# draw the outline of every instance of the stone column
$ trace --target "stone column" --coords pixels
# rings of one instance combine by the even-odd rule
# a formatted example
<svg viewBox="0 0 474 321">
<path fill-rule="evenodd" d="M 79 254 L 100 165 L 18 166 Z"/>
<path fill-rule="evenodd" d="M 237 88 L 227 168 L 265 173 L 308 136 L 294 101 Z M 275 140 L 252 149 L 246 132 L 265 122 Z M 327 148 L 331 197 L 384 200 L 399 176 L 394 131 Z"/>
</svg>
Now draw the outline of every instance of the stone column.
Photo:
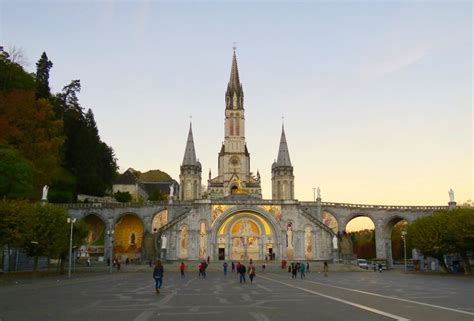
<svg viewBox="0 0 474 321">
<path fill-rule="evenodd" d="M 383 223 L 379 221 L 375 222 L 375 233 L 376 257 L 379 258 L 384 259 L 388 259 L 387 246 L 387 238 L 385 234 Z M 390 238 L 388 240 L 390 243 Z"/>
<path fill-rule="evenodd" d="M 321 199 L 319 196 L 316 200 L 316 218 L 321 221 L 322 219 L 322 212 Z"/>
</svg>

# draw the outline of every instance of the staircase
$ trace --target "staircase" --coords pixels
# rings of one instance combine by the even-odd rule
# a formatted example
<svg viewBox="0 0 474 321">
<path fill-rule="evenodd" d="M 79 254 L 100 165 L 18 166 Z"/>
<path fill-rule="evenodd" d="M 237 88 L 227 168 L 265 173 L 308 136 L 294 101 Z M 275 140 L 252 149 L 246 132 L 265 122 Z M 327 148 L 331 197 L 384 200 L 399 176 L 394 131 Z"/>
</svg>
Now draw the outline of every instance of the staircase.
<svg viewBox="0 0 474 321">
<path fill-rule="evenodd" d="M 332 238 L 335 234 L 334 231 L 321 221 L 319 220 L 309 213 L 304 210 L 306 209 L 301 209 L 301 214 L 313 223 L 318 226 L 322 229 L 328 232 L 331 236 Z"/>
<path fill-rule="evenodd" d="M 184 219 L 191 210 L 193 208 L 189 207 L 185 207 L 182 213 L 178 214 L 175 218 L 164 225 L 160 228 L 158 229 L 157 234 L 158 235 L 162 234 L 164 232 L 172 227 Z"/>
</svg>

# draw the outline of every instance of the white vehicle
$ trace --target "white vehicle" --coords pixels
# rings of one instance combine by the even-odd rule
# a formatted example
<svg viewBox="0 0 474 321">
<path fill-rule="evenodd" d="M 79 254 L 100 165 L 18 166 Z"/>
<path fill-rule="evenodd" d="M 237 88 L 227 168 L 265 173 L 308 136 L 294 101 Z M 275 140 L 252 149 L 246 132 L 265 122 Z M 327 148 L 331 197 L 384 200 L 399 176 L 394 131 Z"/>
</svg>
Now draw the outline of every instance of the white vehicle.
<svg viewBox="0 0 474 321">
<path fill-rule="evenodd" d="M 366 259 L 357 259 L 357 266 L 361 268 L 368 269 L 368 263 Z"/>
</svg>

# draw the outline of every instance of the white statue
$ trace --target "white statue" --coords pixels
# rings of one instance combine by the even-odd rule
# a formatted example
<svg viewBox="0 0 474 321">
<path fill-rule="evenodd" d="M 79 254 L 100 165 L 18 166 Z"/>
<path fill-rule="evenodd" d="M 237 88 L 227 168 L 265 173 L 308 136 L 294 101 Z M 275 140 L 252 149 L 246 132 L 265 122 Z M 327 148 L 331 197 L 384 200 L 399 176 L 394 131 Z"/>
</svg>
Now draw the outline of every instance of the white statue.
<svg viewBox="0 0 474 321">
<path fill-rule="evenodd" d="M 174 195 L 174 186 L 172 183 L 170 186 L 170 191 L 169 196 L 172 198 Z"/>
<path fill-rule="evenodd" d="M 336 235 L 335 234 L 332 240 L 333 245 L 333 249 L 336 250 L 338 249 L 338 239 Z"/>
<path fill-rule="evenodd" d="M 454 191 L 452 189 L 452 188 L 448 191 L 450 203 L 453 202 L 454 202 Z"/>
<path fill-rule="evenodd" d="M 167 239 L 165 235 L 166 234 L 162 234 L 161 239 L 161 247 L 162 249 L 166 249 L 167 241 Z"/>
<path fill-rule="evenodd" d="M 49 187 L 50 186 L 46 185 L 43 187 L 42 198 L 41 200 L 47 201 L 47 198 Z"/>
<path fill-rule="evenodd" d="M 319 187 L 317 187 L 317 198 L 320 199 L 321 197 L 321 191 Z"/>
</svg>

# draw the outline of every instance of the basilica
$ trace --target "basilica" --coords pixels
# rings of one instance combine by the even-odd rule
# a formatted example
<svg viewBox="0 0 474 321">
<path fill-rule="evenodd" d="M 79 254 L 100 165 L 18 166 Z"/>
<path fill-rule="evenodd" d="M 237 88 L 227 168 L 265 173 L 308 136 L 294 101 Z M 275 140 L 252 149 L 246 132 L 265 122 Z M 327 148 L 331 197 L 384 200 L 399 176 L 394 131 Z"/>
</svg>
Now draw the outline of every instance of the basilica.
<svg viewBox="0 0 474 321">
<path fill-rule="evenodd" d="M 331 257 L 331 242 L 334 232 L 321 222 L 315 225 L 316 217 L 301 214 L 300 205 L 294 199 L 294 176 L 285 134 L 284 127 L 282 129 L 278 155 L 275 162 L 271 165 L 272 179 L 272 200 L 263 200 L 260 174 L 253 175 L 251 171 L 250 155 L 245 138 L 245 121 L 244 92 L 240 80 L 236 54 L 234 50 L 229 80 L 225 94 L 225 114 L 224 139 L 218 155 L 218 174 L 213 178 L 210 171 L 206 191 L 201 191 L 202 166 L 197 159 L 192 130 L 190 125 L 183 161 L 180 170 L 180 200 L 193 202 L 193 210 L 173 229 L 166 230 L 171 238 L 166 250 L 168 258 L 185 259 L 198 259 L 207 258 L 240 260 L 252 258 L 258 260 L 275 257 L 293 259 L 327 259 Z"/>
<path fill-rule="evenodd" d="M 244 92 L 240 80 L 236 54 L 234 50 L 231 66 L 230 77 L 225 94 L 225 115 L 224 140 L 218 155 L 218 174 L 214 177 L 209 173 L 206 190 L 202 190 L 202 167 L 196 155 L 192 128 L 190 124 L 183 160 L 180 167 L 179 185 L 175 182 L 146 183 L 137 180 L 132 170 L 115 186 L 146 197 L 147 188 L 160 188 L 170 195 L 168 200 L 157 202 L 66 204 L 71 216 L 85 221 L 91 228 L 83 255 L 96 255 L 98 260 L 113 257 L 135 260 L 151 260 L 159 257 L 169 260 L 199 260 L 209 258 L 213 260 L 262 260 L 266 258 L 293 260 L 336 260 L 353 258 L 351 241 L 345 232 L 346 226 L 354 217 L 365 216 L 373 221 L 375 232 L 376 257 L 392 263 L 391 234 L 394 225 L 401 221 L 411 222 L 418 217 L 430 215 L 437 210 L 446 208 L 446 206 L 401 206 L 323 202 L 318 189 L 317 197 L 311 202 L 297 201 L 294 196 L 294 173 L 283 125 L 276 160 L 271 166 L 272 200 L 262 199 L 261 178 L 259 172 L 253 175 L 251 171 L 250 153 L 245 141 L 245 115 Z M 448 206 L 453 209 L 457 204 L 452 199 Z"/>
</svg>

